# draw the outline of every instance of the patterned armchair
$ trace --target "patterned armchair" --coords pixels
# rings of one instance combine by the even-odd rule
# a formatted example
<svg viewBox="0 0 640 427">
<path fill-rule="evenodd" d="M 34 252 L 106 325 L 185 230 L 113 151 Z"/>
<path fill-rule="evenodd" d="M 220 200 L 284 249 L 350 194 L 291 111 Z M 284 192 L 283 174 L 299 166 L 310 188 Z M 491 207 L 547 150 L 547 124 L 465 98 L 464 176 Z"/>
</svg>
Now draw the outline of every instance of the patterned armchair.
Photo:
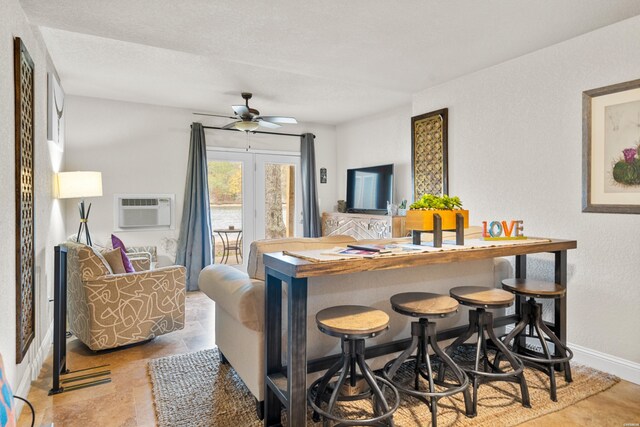
<svg viewBox="0 0 640 427">
<path fill-rule="evenodd" d="M 185 317 L 185 268 L 181 266 L 171 266 L 148 271 L 137 271 L 133 273 L 113 274 L 106 260 L 93 248 L 82 244 L 67 242 L 67 292 L 69 328 L 86 345 L 92 350 L 103 350 L 143 341 L 184 327 Z"/>
</svg>

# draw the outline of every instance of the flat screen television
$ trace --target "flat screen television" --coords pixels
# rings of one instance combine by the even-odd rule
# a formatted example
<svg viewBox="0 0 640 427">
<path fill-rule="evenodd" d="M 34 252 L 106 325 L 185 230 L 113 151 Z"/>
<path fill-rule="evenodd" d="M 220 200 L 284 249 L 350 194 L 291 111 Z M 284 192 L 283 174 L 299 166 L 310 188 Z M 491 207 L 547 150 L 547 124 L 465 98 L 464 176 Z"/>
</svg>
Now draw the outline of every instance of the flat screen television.
<svg viewBox="0 0 640 427">
<path fill-rule="evenodd" d="M 353 169 L 347 169 L 347 212 L 358 213 L 385 214 L 387 211 L 387 202 L 392 202 L 393 198 L 394 176 L 394 164 L 383 165 Z"/>
</svg>

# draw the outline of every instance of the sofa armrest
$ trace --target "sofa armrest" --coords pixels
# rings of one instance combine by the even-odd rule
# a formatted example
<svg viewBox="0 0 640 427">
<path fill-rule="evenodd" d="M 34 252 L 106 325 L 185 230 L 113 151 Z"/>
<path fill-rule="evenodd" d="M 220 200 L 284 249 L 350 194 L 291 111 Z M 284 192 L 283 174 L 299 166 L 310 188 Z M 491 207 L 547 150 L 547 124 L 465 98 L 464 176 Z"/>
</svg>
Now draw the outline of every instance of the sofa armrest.
<svg viewBox="0 0 640 427">
<path fill-rule="evenodd" d="M 135 253 L 131 253 L 127 255 L 135 271 L 138 272 L 147 271 L 151 269 L 151 258 L 152 260 L 151 254 L 142 252 Z"/>
<path fill-rule="evenodd" d="M 208 266 L 201 271 L 198 282 L 200 290 L 217 303 L 215 308 L 220 308 L 248 328 L 257 332 L 263 332 L 264 316 L 264 301 L 265 287 L 263 281 L 250 278 L 247 274 L 227 265 L 216 264 Z"/>
<path fill-rule="evenodd" d="M 156 246 L 131 246 L 126 249 L 127 256 L 134 256 L 138 254 L 142 254 L 149 257 L 151 263 L 157 262 L 157 250 Z"/>
</svg>

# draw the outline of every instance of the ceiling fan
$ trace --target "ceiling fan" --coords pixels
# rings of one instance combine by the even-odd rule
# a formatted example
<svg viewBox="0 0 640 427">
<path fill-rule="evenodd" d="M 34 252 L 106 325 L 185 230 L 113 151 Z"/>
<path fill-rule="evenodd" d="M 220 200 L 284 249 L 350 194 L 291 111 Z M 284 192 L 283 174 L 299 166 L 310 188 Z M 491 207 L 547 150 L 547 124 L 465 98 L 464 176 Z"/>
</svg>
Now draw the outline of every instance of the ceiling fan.
<svg viewBox="0 0 640 427">
<path fill-rule="evenodd" d="M 235 116 L 231 116 L 203 113 L 195 113 L 193 114 L 208 116 L 229 118 L 236 120 L 224 126 L 221 129 L 234 129 L 247 132 L 254 131 L 260 126 L 271 129 L 281 128 L 281 124 L 297 124 L 297 120 L 293 117 L 273 116 L 261 116 L 258 110 L 249 107 L 249 101 L 252 97 L 252 93 L 244 92 L 240 94 L 245 101 L 245 105 L 236 105 L 232 106 Z"/>
</svg>

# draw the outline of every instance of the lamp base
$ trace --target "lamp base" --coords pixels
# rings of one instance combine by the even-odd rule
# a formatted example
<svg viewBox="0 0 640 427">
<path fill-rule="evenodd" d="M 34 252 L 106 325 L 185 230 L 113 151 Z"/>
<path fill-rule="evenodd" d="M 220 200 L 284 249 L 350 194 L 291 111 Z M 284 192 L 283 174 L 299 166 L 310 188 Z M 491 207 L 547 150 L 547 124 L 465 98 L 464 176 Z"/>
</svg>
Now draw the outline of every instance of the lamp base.
<svg viewBox="0 0 640 427">
<path fill-rule="evenodd" d="M 80 222 L 76 240 L 76 242 L 80 243 L 80 237 L 84 232 L 86 240 L 86 244 L 89 246 L 92 246 L 92 243 L 88 226 L 88 219 L 91 208 L 91 203 L 89 203 L 88 207 L 85 211 L 85 203 L 84 198 L 78 205 L 80 217 Z"/>
</svg>

